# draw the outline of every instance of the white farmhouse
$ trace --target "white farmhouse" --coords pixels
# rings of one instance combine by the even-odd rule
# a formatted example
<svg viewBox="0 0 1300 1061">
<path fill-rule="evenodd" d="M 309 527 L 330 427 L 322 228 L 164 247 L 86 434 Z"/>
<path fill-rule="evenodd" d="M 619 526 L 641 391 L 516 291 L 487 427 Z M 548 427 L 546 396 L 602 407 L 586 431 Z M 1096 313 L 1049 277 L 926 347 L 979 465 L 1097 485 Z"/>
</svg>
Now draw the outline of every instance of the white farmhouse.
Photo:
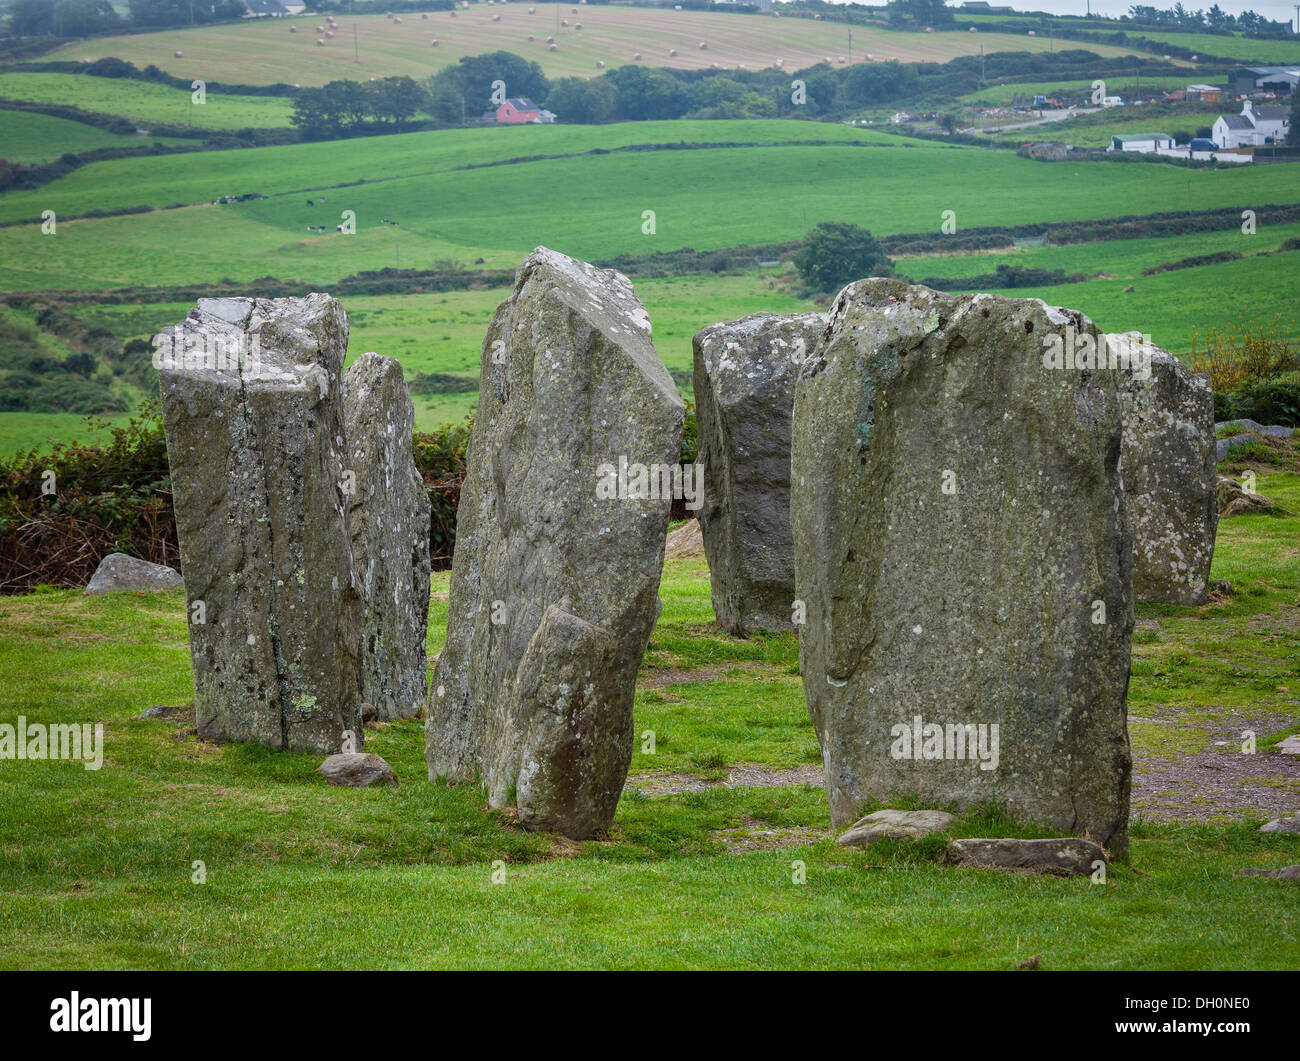
<svg viewBox="0 0 1300 1061">
<path fill-rule="evenodd" d="M 1212 128 L 1212 139 L 1219 148 L 1228 148 L 1271 145 L 1283 142 L 1290 133 L 1289 112 L 1286 107 L 1269 105 L 1255 105 L 1249 100 L 1245 100 L 1241 115 L 1219 115 Z"/>
</svg>

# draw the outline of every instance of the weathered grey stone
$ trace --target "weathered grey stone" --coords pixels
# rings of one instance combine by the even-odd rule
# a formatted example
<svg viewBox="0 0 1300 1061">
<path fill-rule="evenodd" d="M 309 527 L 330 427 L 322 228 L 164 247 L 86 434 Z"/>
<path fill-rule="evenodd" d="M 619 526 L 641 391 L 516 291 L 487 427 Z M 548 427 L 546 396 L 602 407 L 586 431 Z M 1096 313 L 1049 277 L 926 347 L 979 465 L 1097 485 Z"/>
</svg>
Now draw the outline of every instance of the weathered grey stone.
<svg viewBox="0 0 1300 1061">
<path fill-rule="evenodd" d="M 322 773 L 330 784 L 335 786 L 358 787 L 386 784 L 397 785 L 397 779 L 389 764 L 381 757 L 372 753 L 346 752 L 330 755 L 318 768 L 318 772 Z"/>
<path fill-rule="evenodd" d="M 1218 422 L 1214 425 L 1216 432 L 1230 428 L 1236 428 L 1246 432 L 1277 437 L 1290 437 L 1295 434 L 1296 428 L 1278 425 L 1263 425 L 1251 419 L 1242 419 Z"/>
<path fill-rule="evenodd" d="M 835 301 L 826 332 L 801 373 L 794 405 L 791 502 L 797 593 L 808 613 L 800 635 L 800 661 L 806 698 L 822 749 L 832 820 L 852 822 L 862 801 L 911 794 L 924 803 L 964 806 L 991 800 L 1013 815 L 1099 840 L 1121 855 L 1126 850 L 1131 761 L 1125 719 L 1132 619 L 1130 542 L 1118 466 L 1121 438 L 1119 382 L 1113 370 L 1055 367 L 1055 354 L 1097 342 L 1098 333 L 1086 316 L 1031 300 L 980 295 L 953 297 L 893 280 L 871 279 L 849 285 Z"/>
<path fill-rule="evenodd" d="M 949 829 L 956 819 L 952 814 L 935 810 L 912 810 L 883 809 L 872 813 L 859 820 L 836 840 L 839 846 L 867 846 L 881 839 L 896 839 L 917 838 Z"/>
<path fill-rule="evenodd" d="M 682 559 L 704 556 L 704 548 L 700 525 L 698 519 L 691 519 L 675 530 L 668 533 L 665 546 L 665 559 Z"/>
<path fill-rule="evenodd" d="M 100 595 L 113 592 L 164 592 L 179 588 L 184 584 L 180 573 L 168 566 L 156 564 L 120 553 L 110 553 L 102 559 L 84 591 L 85 595 Z"/>
<path fill-rule="evenodd" d="M 272 747 L 328 752 L 340 748 L 348 731 L 360 745 L 358 646 L 360 612 L 341 492 L 344 447 L 341 408 L 342 363 L 347 342 L 347 320 L 339 304 L 323 294 L 297 299 L 201 299 L 182 324 L 166 329 L 154 340 L 190 622 L 189 628 L 199 734 L 206 738 L 255 741 Z"/>
<path fill-rule="evenodd" d="M 1276 749 L 1280 754 L 1300 755 L 1300 735 L 1293 735 L 1284 739 L 1276 745 Z"/>
<path fill-rule="evenodd" d="M 1256 492 L 1248 492 L 1242 483 L 1228 477 L 1219 476 L 1216 481 L 1216 506 L 1220 520 L 1243 514 L 1262 514 L 1269 515 L 1283 513 L 1284 509 L 1274 501 Z"/>
<path fill-rule="evenodd" d="M 670 504 L 653 475 L 654 497 L 637 498 L 637 467 L 677 465 L 684 407 L 651 342 L 649 319 L 626 277 L 539 247 L 521 265 L 512 296 L 499 307 L 483 344 L 479 400 L 458 513 L 447 631 L 430 696 L 426 747 L 430 778 L 485 781 L 493 808 L 516 803 L 521 824 L 585 838 L 609 827 L 632 754 L 632 705 L 636 672 L 659 611 L 658 591 Z"/>
<path fill-rule="evenodd" d="M 428 494 L 415 464 L 412 447 L 414 410 L 398 360 L 366 352 L 346 371 L 343 387 L 343 413 L 347 447 L 348 519 L 354 563 L 362 601 L 360 655 L 361 695 L 379 721 L 413 717 L 422 712 L 427 694 L 426 641 L 430 578 L 429 536 L 430 510 Z"/>
<path fill-rule="evenodd" d="M 1295 833 L 1300 834 L 1300 815 L 1295 815 L 1273 820 L 1260 827 L 1259 832 L 1270 833 L 1274 832 L 1283 833 Z"/>
<path fill-rule="evenodd" d="M 946 859 L 954 865 L 987 868 L 1020 869 L 1055 875 L 1092 875 L 1097 861 L 1106 862 L 1105 853 L 1099 845 L 1088 839 L 1072 837 L 1051 839 L 983 838 L 949 840 Z"/>
<path fill-rule="evenodd" d="M 1290 881 L 1300 881 L 1300 865 L 1293 865 L 1274 869 L 1258 868 L 1246 868 L 1239 871 L 1240 875 L 1258 877 L 1280 879 Z"/>
<path fill-rule="evenodd" d="M 1243 432 L 1238 434 L 1222 438 L 1218 438 L 1215 442 L 1215 457 L 1216 461 L 1227 459 L 1235 452 L 1248 446 L 1253 443 L 1266 444 L 1264 435 L 1252 432 Z"/>
<path fill-rule="evenodd" d="M 1214 438 L 1213 391 L 1207 376 L 1192 373 L 1175 357 L 1145 341 L 1137 332 L 1106 336 L 1112 353 L 1138 355 L 1121 364 L 1123 435 L 1121 470 L 1134 548 L 1132 580 L 1135 599 L 1197 606 L 1206 600 L 1218 518 Z"/>
<path fill-rule="evenodd" d="M 719 623 L 731 633 L 742 636 L 753 630 L 786 631 L 793 629 L 794 568 L 789 510 L 790 426 L 795 380 L 804 357 L 825 325 L 825 316 L 815 313 L 786 316 L 766 313 L 708 327 L 694 335 L 694 390 L 699 438 L 699 462 L 704 468 L 704 497 L 698 514 L 710 573 L 712 605 Z"/>
</svg>

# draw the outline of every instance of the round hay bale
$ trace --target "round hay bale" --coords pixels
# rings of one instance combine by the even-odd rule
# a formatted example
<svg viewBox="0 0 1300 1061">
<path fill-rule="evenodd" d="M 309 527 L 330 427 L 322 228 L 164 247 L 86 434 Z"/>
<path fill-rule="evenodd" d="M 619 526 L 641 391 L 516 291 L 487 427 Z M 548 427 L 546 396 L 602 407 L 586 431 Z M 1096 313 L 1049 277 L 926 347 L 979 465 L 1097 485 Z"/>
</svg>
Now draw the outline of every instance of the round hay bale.
<svg viewBox="0 0 1300 1061">
<path fill-rule="evenodd" d="M 596 66 L 599 69 L 604 69 L 605 65 L 604 61 L 597 61 Z"/>
<path fill-rule="evenodd" d="M 325 43 L 324 39 L 318 38 L 316 41 L 316 45 L 319 47 L 324 47 Z"/>
<path fill-rule="evenodd" d="M 400 24 L 403 22 L 402 21 L 401 17 L 394 17 L 393 21 L 394 21 L 395 24 Z"/>
<path fill-rule="evenodd" d="M 707 50 L 707 42 L 700 42 L 698 46 L 699 50 Z"/>
<path fill-rule="evenodd" d="M 179 50 L 174 51 L 174 58 L 183 58 L 183 52 Z"/>
<path fill-rule="evenodd" d="M 676 57 L 678 53 L 676 49 L 670 49 L 669 52 L 670 57 Z"/>
<path fill-rule="evenodd" d="M 501 16 L 495 13 L 492 17 L 492 21 L 497 22 L 501 22 Z"/>
<path fill-rule="evenodd" d="M 429 16 L 427 13 L 421 13 L 421 20 L 428 20 Z"/>
<path fill-rule="evenodd" d="M 976 33 L 978 32 L 977 28 L 972 26 L 971 28 L 970 26 L 968 32 L 972 33 Z"/>
<path fill-rule="evenodd" d="M 531 6 L 528 10 L 528 14 L 532 15 L 536 13 L 536 8 Z"/>
<path fill-rule="evenodd" d="M 1036 36 L 1036 31 L 1032 30 L 1028 30 L 1028 36 L 1032 36 L 1030 37 Z"/>
<path fill-rule="evenodd" d="M 294 26 L 290 26 L 289 28 L 289 32 L 292 33 L 296 33 L 298 29 Z"/>
<path fill-rule="evenodd" d="M 535 40 L 535 36 L 529 33 L 528 38 L 527 38 L 529 42 L 534 42 Z"/>
<path fill-rule="evenodd" d="M 581 23 L 576 23 L 575 26 L 575 30 L 582 30 L 583 27 Z"/>
<path fill-rule="evenodd" d="M 430 41 L 430 45 L 433 47 L 439 47 L 439 40 L 435 38 Z"/>
<path fill-rule="evenodd" d="M 639 52 L 633 54 L 634 61 L 640 61 L 642 58 L 642 54 Z"/>
<path fill-rule="evenodd" d="M 561 25 L 564 27 L 568 27 L 569 23 L 567 19 L 563 19 L 562 21 L 561 19 Z"/>
<path fill-rule="evenodd" d="M 558 50 L 558 45 L 554 43 L 549 45 L 549 50 L 553 52 Z"/>
<path fill-rule="evenodd" d="M 335 36 L 333 31 L 327 31 L 325 37 L 331 39 Z"/>
</svg>

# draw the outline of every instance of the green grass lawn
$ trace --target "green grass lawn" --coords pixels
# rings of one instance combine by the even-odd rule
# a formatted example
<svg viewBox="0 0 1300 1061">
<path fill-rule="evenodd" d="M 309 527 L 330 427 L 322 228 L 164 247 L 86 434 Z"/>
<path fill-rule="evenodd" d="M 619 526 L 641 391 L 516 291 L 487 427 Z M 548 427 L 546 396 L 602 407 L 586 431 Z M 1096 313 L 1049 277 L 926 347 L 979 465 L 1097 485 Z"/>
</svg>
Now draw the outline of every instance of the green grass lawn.
<svg viewBox="0 0 1300 1061">
<path fill-rule="evenodd" d="M 97 77 L 86 75 L 27 72 L 0 72 L 0 98 L 72 105 L 88 111 L 124 116 L 147 127 L 149 123 L 190 124 L 206 129 L 230 130 L 252 127 L 285 127 L 290 125 L 292 102 L 287 98 L 207 93 L 203 105 L 191 105 L 191 91 L 165 85 L 130 79 Z"/>
<path fill-rule="evenodd" d="M 370 727 L 365 746 L 391 762 L 402 783 L 396 789 L 332 789 L 314 771 L 320 757 L 198 742 L 188 721 L 135 721 L 150 704 L 187 704 L 192 696 L 182 594 L 87 598 L 71 590 L 0 599 L 0 720 L 105 723 L 105 760 L 98 772 L 72 762 L 0 762 L 0 967 L 9 968 L 1011 968 L 1035 954 L 1046 969 L 1286 969 L 1300 964 L 1300 942 L 1291 934 L 1248 927 L 1289 924 L 1300 914 L 1300 893 L 1283 882 L 1241 878 L 1237 869 L 1300 861 L 1300 836 L 1257 833 L 1257 817 L 1173 824 L 1135 819 L 1130 865 L 1113 865 L 1104 884 L 944 868 L 940 837 L 849 851 L 835 847 L 823 793 L 816 786 L 727 787 L 654 796 L 646 781 L 680 776 L 715 783 L 740 763 L 779 768 L 815 765 L 819 756 L 801 695 L 793 636 L 731 639 L 713 621 L 703 560 L 671 561 L 661 591 L 665 605 L 639 678 L 635 729 L 656 731 L 655 754 L 638 753 L 610 836 L 580 844 L 522 831 L 485 805 L 480 789 L 427 784 L 418 720 Z M 1300 729 L 1296 688 L 1299 517 L 1250 516 L 1223 523 L 1213 572 L 1237 587 L 1232 598 L 1198 608 L 1140 605 L 1129 708 L 1147 717 L 1190 712 L 1189 740 L 1245 709 L 1264 713 L 1279 733 Z M 962 817 L 955 835 L 1042 835 L 983 810 Z M 1300 476 L 1278 472 L 1261 474 L 1259 489 L 1300 513 Z M 428 647 L 435 652 L 443 639 L 448 574 L 435 575 Z M 1172 754 L 1154 726 L 1133 731 L 1135 753 Z M 191 883 L 197 861 L 204 863 L 206 883 Z M 806 883 L 794 884 L 794 862 L 804 863 Z"/>
</svg>

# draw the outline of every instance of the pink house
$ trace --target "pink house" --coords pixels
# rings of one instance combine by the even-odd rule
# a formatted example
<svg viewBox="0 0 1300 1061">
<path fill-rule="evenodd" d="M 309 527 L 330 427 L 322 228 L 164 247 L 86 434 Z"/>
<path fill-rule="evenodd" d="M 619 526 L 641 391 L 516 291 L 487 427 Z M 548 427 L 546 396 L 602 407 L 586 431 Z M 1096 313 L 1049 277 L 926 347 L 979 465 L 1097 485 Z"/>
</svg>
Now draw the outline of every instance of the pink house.
<svg viewBox="0 0 1300 1061">
<path fill-rule="evenodd" d="M 541 108 L 526 97 L 508 99 L 494 112 L 497 123 L 530 123 L 538 120 L 541 113 Z"/>
</svg>

